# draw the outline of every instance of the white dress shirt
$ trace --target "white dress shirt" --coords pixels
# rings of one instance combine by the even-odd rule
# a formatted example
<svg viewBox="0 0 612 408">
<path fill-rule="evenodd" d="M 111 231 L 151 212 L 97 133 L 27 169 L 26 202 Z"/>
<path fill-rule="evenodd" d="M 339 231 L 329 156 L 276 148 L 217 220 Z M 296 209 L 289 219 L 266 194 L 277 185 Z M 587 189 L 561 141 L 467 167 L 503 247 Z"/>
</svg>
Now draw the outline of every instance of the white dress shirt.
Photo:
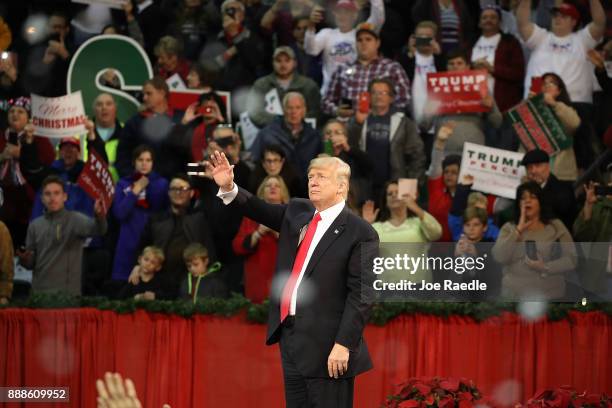
<svg viewBox="0 0 612 408">
<path fill-rule="evenodd" d="M 289 313 L 289 315 L 295 315 L 296 311 L 296 300 L 298 288 L 303 278 L 309 262 L 316 247 L 326 232 L 344 208 L 345 206 L 345 201 L 340 201 L 340 202 L 320 212 L 321 220 L 318 222 L 317 227 L 309 248 L 303 265 L 295 285 L 291 298 Z M 229 204 L 234 200 L 238 193 L 238 188 L 235 182 L 234 187 L 230 192 L 222 192 L 220 189 L 216 196 L 222 199 L 225 205 Z M 316 215 L 317 211 L 315 211 L 312 216 Z"/>
</svg>

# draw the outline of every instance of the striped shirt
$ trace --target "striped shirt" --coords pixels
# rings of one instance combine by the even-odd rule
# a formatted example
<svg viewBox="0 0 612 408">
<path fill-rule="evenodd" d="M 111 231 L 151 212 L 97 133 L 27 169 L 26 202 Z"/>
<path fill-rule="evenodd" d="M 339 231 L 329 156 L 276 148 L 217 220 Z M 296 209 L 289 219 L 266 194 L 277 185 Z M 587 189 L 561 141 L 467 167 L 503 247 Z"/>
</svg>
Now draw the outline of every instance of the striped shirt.
<svg viewBox="0 0 612 408">
<path fill-rule="evenodd" d="M 375 79 L 386 78 L 390 79 L 395 85 L 395 91 L 396 97 L 394 103 L 394 107 L 399 110 L 403 110 L 408 107 L 410 99 L 410 82 L 404 70 L 399 63 L 386 58 L 378 58 L 367 65 L 363 65 L 357 61 L 352 63 L 340 66 L 333 75 L 328 88 L 322 100 L 322 108 L 325 113 L 331 115 L 335 115 L 338 106 L 343 98 L 350 99 L 356 107 L 359 94 L 368 90 L 368 86 L 371 80 Z"/>
<path fill-rule="evenodd" d="M 458 47 L 459 43 L 459 35 L 460 21 L 459 16 L 454 8 L 452 1 L 447 8 L 440 2 L 441 43 L 443 54 Z"/>
</svg>

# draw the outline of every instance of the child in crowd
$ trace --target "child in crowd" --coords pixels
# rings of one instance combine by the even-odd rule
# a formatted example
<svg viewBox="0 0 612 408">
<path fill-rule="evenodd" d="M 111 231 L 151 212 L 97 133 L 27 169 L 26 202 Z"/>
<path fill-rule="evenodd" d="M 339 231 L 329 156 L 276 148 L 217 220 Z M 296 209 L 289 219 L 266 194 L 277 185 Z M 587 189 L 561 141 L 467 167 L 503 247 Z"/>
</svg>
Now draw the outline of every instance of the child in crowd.
<svg viewBox="0 0 612 408">
<path fill-rule="evenodd" d="M 228 298 L 228 290 L 224 282 L 216 272 L 220 269 L 220 264 L 216 263 L 209 267 L 208 249 L 199 243 L 192 243 L 184 249 L 183 256 L 187 270 L 187 276 L 183 281 L 179 290 L 179 297 L 192 299 L 195 304 L 197 299 L 207 297 L 224 298 Z"/>
<path fill-rule="evenodd" d="M 454 242 L 458 241 L 464 229 L 464 220 L 463 216 L 467 208 L 475 207 L 483 209 L 487 214 L 491 214 L 496 198 L 495 196 L 487 196 L 479 192 L 472 191 L 472 187 L 474 180 L 473 176 L 469 175 L 465 175 L 461 183 L 458 184 L 452 202 L 448 218 L 448 225 Z M 495 223 L 493 217 L 488 216 L 486 232 L 484 237 L 494 242 L 499 234 L 499 228 Z"/>
<path fill-rule="evenodd" d="M 164 290 L 163 279 L 157 274 L 161 269 L 165 259 L 164 253 L 160 248 L 153 246 L 148 246 L 143 249 L 141 254 L 138 258 L 138 265 L 139 281 L 137 285 L 129 282 L 124 286 L 119 295 L 121 299 L 133 298 L 137 300 L 150 300 L 167 298 Z"/>
<path fill-rule="evenodd" d="M 455 256 L 470 258 L 482 258 L 484 265 L 484 269 L 480 270 L 474 269 L 469 270 L 458 276 L 458 281 L 469 283 L 473 280 L 477 279 L 487 284 L 487 292 L 475 293 L 471 298 L 466 300 L 474 300 L 498 295 L 501 282 L 501 268 L 495 263 L 490 251 L 495 241 L 487 236 L 489 218 L 486 210 L 478 205 L 468 206 L 463 215 L 463 233 L 460 237 L 455 247 Z M 482 200 L 483 198 L 486 204 L 486 199 L 483 195 Z"/>
</svg>

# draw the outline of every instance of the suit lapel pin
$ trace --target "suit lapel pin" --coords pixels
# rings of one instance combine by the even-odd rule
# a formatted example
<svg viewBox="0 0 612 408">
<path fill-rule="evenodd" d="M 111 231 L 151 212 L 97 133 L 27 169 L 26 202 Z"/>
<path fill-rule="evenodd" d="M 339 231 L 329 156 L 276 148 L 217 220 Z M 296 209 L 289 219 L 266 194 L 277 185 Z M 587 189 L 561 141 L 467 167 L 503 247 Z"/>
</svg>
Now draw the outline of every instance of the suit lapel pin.
<svg viewBox="0 0 612 408">
<path fill-rule="evenodd" d="M 337 230 L 336 228 L 334 231 L 335 234 L 338 234 L 339 232 L 338 228 Z"/>
</svg>

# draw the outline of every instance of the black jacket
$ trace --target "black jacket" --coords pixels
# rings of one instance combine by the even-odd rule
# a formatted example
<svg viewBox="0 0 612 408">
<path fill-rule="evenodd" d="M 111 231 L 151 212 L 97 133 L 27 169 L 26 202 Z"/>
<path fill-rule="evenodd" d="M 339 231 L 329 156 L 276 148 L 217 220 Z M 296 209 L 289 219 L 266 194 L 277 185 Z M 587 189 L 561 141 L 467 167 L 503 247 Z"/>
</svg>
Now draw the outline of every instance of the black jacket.
<svg viewBox="0 0 612 408">
<path fill-rule="evenodd" d="M 353 377 L 373 367 L 367 347 L 362 335 L 371 311 L 373 273 L 372 272 L 373 258 L 377 256 L 379 239 L 375 231 L 366 221 L 352 214 L 346 206 L 325 233 L 312 254 L 298 291 L 294 331 L 296 348 L 301 351 L 295 355 L 297 368 L 304 377 L 328 378 L 327 360 L 334 343 L 338 343 L 350 349 L 348 370 L 344 377 Z M 237 196 L 230 205 L 231 208 L 256 221 L 280 232 L 276 270 L 273 280 L 278 283 L 272 285 L 268 318 L 267 345 L 280 341 L 280 301 L 283 289 L 291 273 L 296 254 L 301 229 L 310 222 L 315 212 L 311 201 L 303 199 L 293 199 L 286 205 L 274 205 L 268 204 L 240 188 Z M 313 291 L 309 297 L 303 290 Z"/>
<path fill-rule="evenodd" d="M 554 216 L 562 221 L 568 230 L 568 232 L 572 230 L 574 221 L 578 212 L 576 200 L 572 186 L 570 182 L 559 181 L 552 173 L 549 177 L 543 190 L 549 205 L 551 205 L 553 210 Z"/>
</svg>

